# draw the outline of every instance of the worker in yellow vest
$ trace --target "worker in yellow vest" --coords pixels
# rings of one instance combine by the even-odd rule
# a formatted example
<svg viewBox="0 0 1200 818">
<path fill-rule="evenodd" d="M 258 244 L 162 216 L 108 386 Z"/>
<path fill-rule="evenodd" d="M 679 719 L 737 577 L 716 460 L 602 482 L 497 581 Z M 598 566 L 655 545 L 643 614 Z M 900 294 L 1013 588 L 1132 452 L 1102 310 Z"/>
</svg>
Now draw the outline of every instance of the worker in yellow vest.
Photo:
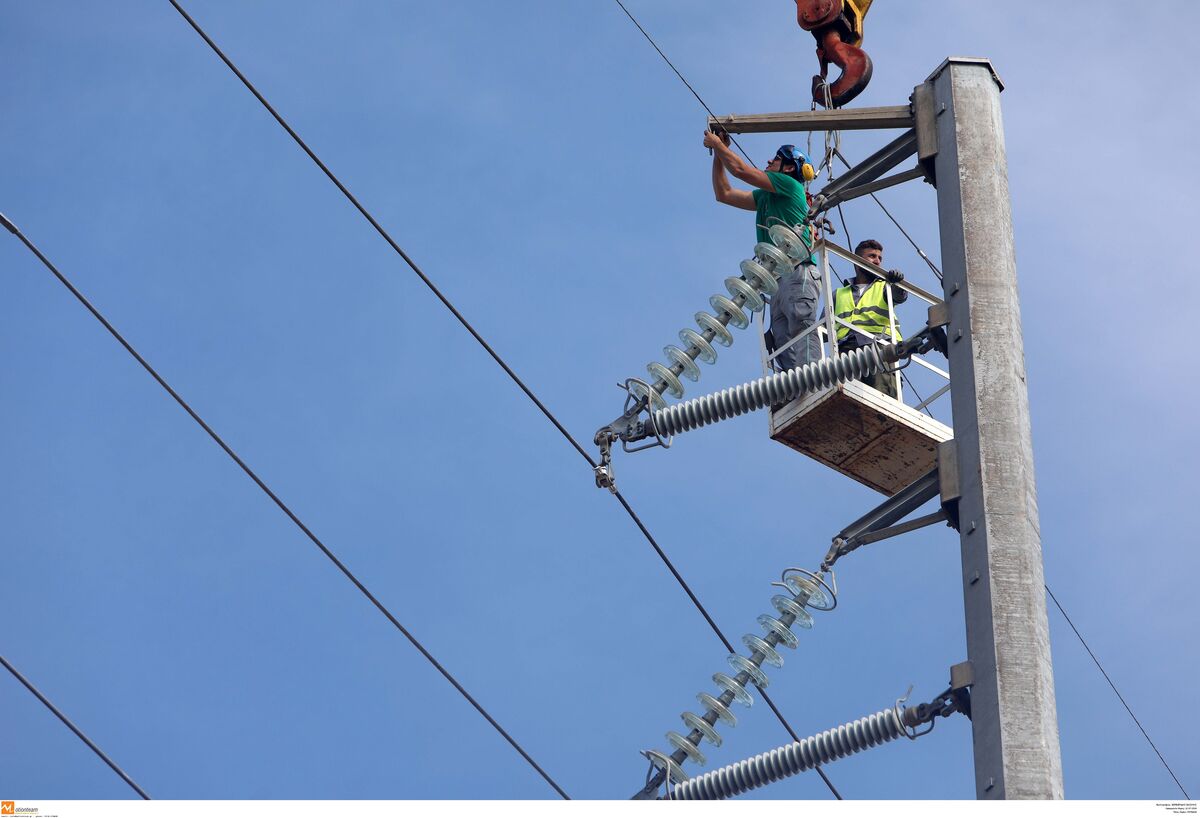
<svg viewBox="0 0 1200 818">
<path fill-rule="evenodd" d="M 851 324 L 854 329 L 839 323 L 836 330 L 839 354 L 873 343 L 880 339 L 894 343 L 901 340 L 898 320 L 893 321 L 887 295 L 888 285 L 900 283 L 905 276 L 898 270 L 889 271 L 885 282 L 863 267 L 857 265 L 854 281 L 836 290 L 834 297 L 834 313 L 839 320 Z M 858 243 L 854 253 L 879 268 L 883 263 L 883 246 L 875 239 L 867 239 Z M 897 398 L 896 374 L 884 372 L 862 379 L 865 383 L 893 398 Z M 900 288 L 891 288 L 893 304 L 903 303 L 907 298 L 907 292 Z"/>
</svg>

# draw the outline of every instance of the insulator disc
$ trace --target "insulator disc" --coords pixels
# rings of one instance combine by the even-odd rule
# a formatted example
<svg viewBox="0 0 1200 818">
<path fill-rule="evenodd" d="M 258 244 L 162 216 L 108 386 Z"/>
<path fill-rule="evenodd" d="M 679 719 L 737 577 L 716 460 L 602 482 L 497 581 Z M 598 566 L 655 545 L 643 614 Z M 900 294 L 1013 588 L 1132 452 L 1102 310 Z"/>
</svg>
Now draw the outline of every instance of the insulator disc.
<svg viewBox="0 0 1200 818">
<path fill-rule="evenodd" d="M 772 597 L 772 603 L 779 612 L 785 614 L 792 614 L 795 618 L 793 625 L 805 629 L 811 629 L 813 625 L 813 621 L 812 617 L 799 603 L 788 597 L 781 595 L 776 595 Z"/>
<path fill-rule="evenodd" d="M 760 242 L 755 245 L 754 252 L 763 267 L 772 273 L 778 278 L 792 270 L 794 265 L 791 259 L 782 251 L 773 245 L 765 242 Z"/>
<path fill-rule="evenodd" d="M 665 736 L 669 742 L 678 749 L 684 751 L 692 761 L 701 766 L 706 765 L 706 759 L 702 752 L 685 737 L 674 731 L 668 731 Z"/>
<path fill-rule="evenodd" d="M 738 654 L 730 654 L 727 658 L 728 664 L 735 670 L 739 672 L 746 672 L 759 687 L 764 688 L 769 684 L 769 679 L 763 671 L 756 665 L 748 659 Z"/>
<path fill-rule="evenodd" d="M 723 673 L 718 672 L 713 675 L 712 680 L 721 688 L 732 693 L 735 701 L 747 707 L 753 706 L 753 699 L 744 686 L 735 679 Z"/>
<path fill-rule="evenodd" d="M 682 398 L 684 391 L 682 384 L 676 375 L 668 368 L 657 362 L 653 362 L 647 365 L 647 370 L 654 378 L 663 380 L 666 384 L 667 391 L 675 398 Z"/>
<path fill-rule="evenodd" d="M 729 277 L 725 279 L 725 284 L 730 294 L 735 297 L 741 294 L 745 299 L 745 306 L 753 312 L 756 312 L 764 307 L 764 301 L 755 288 L 744 280 L 737 277 Z"/>
<path fill-rule="evenodd" d="M 715 712 L 721 721 L 731 726 L 736 726 L 737 720 L 733 713 L 720 701 L 706 692 L 702 692 L 697 695 L 697 700 L 708 710 Z"/>
<path fill-rule="evenodd" d="M 773 275 L 755 261 L 751 260 L 743 260 L 740 265 L 740 269 L 743 275 L 752 285 L 772 296 L 778 291 L 778 281 Z"/>
<path fill-rule="evenodd" d="M 784 585 L 797 597 L 797 601 L 816 610 L 822 610 L 831 607 L 832 603 L 825 591 L 818 583 L 806 577 L 793 575 L 784 580 Z"/>
<path fill-rule="evenodd" d="M 743 642 L 747 648 L 754 652 L 761 652 L 764 657 L 763 661 L 775 667 L 780 668 L 783 666 L 783 658 L 770 644 L 756 635 L 752 634 L 746 634 L 743 638 Z"/>
<path fill-rule="evenodd" d="M 667 404 L 660 394 L 656 392 L 651 388 L 645 387 L 640 383 L 635 381 L 630 383 L 629 388 L 631 393 L 638 398 L 643 398 L 649 395 L 650 405 L 653 410 L 665 409 Z"/>
<path fill-rule="evenodd" d="M 767 631 L 776 634 L 779 638 L 782 644 L 789 648 L 795 649 L 798 644 L 798 638 L 790 629 L 790 628 L 777 619 L 767 614 L 762 614 L 757 619 L 758 623 Z"/>
<path fill-rule="evenodd" d="M 783 225 L 775 225 L 768 230 L 772 242 L 795 262 L 807 261 L 811 254 L 811 250 L 806 246 L 797 232 Z"/>
<path fill-rule="evenodd" d="M 660 770 L 666 770 L 674 783 L 682 783 L 690 779 L 689 777 L 675 761 L 667 755 L 654 750 L 648 750 L 646 755 L 654 766 Z"/>
<path fill-rule="evenodd" d="M 715 746 L 721 746 L 722 740 L 719 734 L 714 730 L 713 726 L 707 723 L 704 719 L 689 711 L 681 714 L 681 718 L 687 726 L 702 733 L 705 738 Z"/>
<path fill-rule="evenodd" d="M 723 312 L 729 315 L 730 319 L 729 323 L 741 330 L 749 326 L 749 320 L 743 311 L 730 300 L 724 296 L 718 294 L 710 297 L 709 302 L 715 311 L 719 312 Z"/>
<path fill-rule="evenodd" d="M 698 326 L 703 330 L 711 330 L 714 334 L 713 340 L 720 345 L 727 347 L 731 346 L 733 342 L 733 337 L 725 325 L 720 322 L 716 317 L 710 314 L 702 312 L 698 312 L 694 316 Z"/>
<path fill-rule="evenodd" d="M 665 356 L 673 362 L 679 364 L 683 369 L 681 374 L 685 377 L 692 381 L 698 381 L 700 377 L 700 369 L 688 354 L 674 345 L 669 345 L 663 348 Z"/>
<path fill-rule="evenodd" d="M 680 341 L 689 347 L 694 346 L 699 350 L 698 359 L 707 364 L 714 364 L 717 359 L 717 353 L 710 343 L 706 340 L 700 334 L 689 328 L 680 330 L 679 335 Z"/>
</svg>

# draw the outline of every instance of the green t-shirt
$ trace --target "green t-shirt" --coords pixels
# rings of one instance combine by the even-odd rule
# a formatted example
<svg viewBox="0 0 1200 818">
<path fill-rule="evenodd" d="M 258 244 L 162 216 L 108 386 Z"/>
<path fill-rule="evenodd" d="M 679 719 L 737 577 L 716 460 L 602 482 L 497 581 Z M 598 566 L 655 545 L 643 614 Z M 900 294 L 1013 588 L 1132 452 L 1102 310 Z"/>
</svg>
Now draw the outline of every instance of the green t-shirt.
<svg viewBox="0 0 1200 818">
<path fill-rule="evenodd" d="M 776 192 L 759 189 L 752 190 L 752 194 L 756 207 L 757 241 L 770 243 L 768 228 L 773 222 L 768 221 L 772 217 L 776 217 L 789 227 L 804 223 L 808 214 L 808 205 L 804 185 L 793 177 L 779 172 L 766 172 Z M 809 231 L 805 230 L 800 237 L 811 248 L 811 239 Z"/>
</svg>

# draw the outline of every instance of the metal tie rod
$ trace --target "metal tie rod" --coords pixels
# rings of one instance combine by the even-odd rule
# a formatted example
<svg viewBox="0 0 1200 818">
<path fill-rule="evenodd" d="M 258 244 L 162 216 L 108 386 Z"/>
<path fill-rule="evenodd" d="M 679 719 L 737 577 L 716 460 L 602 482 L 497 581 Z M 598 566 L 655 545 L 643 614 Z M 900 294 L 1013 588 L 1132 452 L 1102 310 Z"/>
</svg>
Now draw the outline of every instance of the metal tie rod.
<svg viewBox="0 0 1200 818">
<path fill-rule="evenodd" d="M 860 719 L 690 779 L 668 790 L 670 800 L 723 800 L 834 761 L 892 741 L 908 734 L 906 729 L 910 708 L 906 708 L 902 717 L 897 705 Z"/>
<path fill-rule="evenodd" d="M 668 788 L 666 797 L 672 800 L 722 800 L 889 742 L 902 736 L 914 740 L 932 731 L 936 719 L 958 713 L 971 717 L 971 688 L 974 683 L 974 671 L 970 662 L 964 662 L 950 668 L 950 687 L 929 702 L 903 707 L 907 694 L 892 706 L 874 714 L 679 783 L 675 788 Z"/>
</svg>

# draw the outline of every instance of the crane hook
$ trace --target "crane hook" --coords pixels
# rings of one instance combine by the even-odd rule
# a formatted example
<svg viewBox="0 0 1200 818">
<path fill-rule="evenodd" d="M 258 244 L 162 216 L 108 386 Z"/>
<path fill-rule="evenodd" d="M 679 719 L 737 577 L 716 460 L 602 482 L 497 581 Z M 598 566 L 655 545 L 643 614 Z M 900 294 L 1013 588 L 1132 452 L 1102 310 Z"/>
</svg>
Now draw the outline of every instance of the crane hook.
<svg viewBox="0 0 1200 818">
<path fill-rule="evenodd" d="M 851 101 L 865 89 L 872 77 L 873 67 L 871 59 L 860 46 L 863 38 L 863 20 L 873 0 L 796 0 L 798 25 L 813 34 L 817 44 L 816 54 L 820 63 L 820 74 L 814 76 L 812 85 L 813 99 L 817 104 L 833 107 L 840 107 Z M 841 69 L 841 75 L 831 83 L 827 80 L 830 62 Z"/>
</svg>

